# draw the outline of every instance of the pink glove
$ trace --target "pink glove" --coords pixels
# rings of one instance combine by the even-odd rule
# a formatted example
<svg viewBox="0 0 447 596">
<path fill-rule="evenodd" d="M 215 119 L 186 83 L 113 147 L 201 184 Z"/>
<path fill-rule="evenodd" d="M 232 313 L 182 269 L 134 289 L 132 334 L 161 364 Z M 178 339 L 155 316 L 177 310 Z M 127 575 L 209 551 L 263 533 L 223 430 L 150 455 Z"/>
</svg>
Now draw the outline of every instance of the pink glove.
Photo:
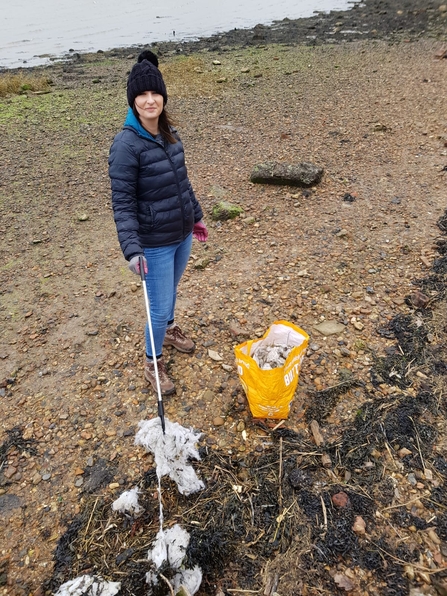
<svg viewBox="0 0 447 596">
<path fill-rule="evenodd" d="M 193 232 L 193 237 L 199 241 L 200 242 L 206 242 L 208 238 L 208 231 L 206 225 L 202 222 L 204 221 L 200 221 L 195 224 L 194 223 Z"/>
<path fill-rule="evenodd" d="M 146 274 L 148 273 L 148 269 L 147 262 L 144 256 L 142 255 L 133 256 L 128 265 L 128 268 L 134 273 L 138 275 L 142 275 L 140 273 L 140 258 L 144 259 L 143 260 L 144 273 Z"/>
</svg>

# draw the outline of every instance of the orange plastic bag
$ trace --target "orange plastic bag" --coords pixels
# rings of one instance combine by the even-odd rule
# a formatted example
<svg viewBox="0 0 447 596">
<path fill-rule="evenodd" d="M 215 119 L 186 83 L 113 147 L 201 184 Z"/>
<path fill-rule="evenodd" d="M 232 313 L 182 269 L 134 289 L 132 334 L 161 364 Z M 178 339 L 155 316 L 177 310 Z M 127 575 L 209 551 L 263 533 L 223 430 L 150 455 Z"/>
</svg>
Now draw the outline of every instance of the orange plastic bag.
<svg viewBox="0 0 447 596">
<path fill-rule="evenodd" d="M 281 320 L 273 323 L 261 339 L 247 341 L 234 347 L 239 378 L 244 389 L 253 417 L 258 418 L 286 419 L 290 412 L 290 408 L 297 385 L 302 361 L 304 357 L 310 336 L 294 324 Z M 278 345 L 292 347 L 283 365 L 275 368 L 266 370 L 261 368 L 252 356 L 260 347 L 269 349 Z"/>
</svg>

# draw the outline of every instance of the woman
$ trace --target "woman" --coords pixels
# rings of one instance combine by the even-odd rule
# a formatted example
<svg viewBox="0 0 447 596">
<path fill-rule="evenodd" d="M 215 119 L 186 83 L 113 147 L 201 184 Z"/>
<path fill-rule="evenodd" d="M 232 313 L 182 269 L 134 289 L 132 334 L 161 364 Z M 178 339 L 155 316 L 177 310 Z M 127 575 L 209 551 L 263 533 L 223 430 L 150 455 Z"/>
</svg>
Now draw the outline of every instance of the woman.
<svg viewBox="0 0 447 596">
<path fill-rule="evenodd" d="M 109 173 L 111 181 L 114 216 L 121 248 L 132 272 L 140 274 L 139 257 L 143 257 L 145 280 L 150 302 L 150 309 L 156 355 L 152 353 L 148 327 L 146 324 L 146 359 L 144 373 L 146 380 L 156 389 L 154 358 L 157 358 L 160 386 L 163 396 L 175 393 L 175 386 L 167 374 L 162 354 L 162 346 L 170 345 L 182 352 L 191 353 L 195 347 L 191 339 L 185 336 L 174 320 L 177 286 L 189 259 L 193 237 L 202 242 L 207 241 L 208 231 L 202 220 L 202 210 L 195 196 L 187 175 L 183 146 L 165 108 L 168 96 L 156 55 L 146 50 L 138 58 L 138 62 L 133 67 L 127 80 L 127 96 L 129 107 L 123 130 L 116 136 L 110 150 L 109 163 Z"/>
</svg>

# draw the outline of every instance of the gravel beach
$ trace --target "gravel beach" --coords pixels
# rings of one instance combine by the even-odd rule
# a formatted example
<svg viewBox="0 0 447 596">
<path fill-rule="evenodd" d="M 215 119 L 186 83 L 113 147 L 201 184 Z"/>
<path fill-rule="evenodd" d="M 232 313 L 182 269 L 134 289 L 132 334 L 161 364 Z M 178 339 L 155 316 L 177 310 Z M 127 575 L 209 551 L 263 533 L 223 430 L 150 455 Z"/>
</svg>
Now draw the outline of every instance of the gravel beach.
<svg viewBox="0 0 447 596">
<path fill-rule="evenodd" d="M 200 471 L 209 491 L 218 485 L 223 518 L 219 527 L 231 528 L 230 496 L 247 515 L 252 534 L 224 534 L 222 552 L 214 542 L 208 556 L 221 566 L 190 557 L 207 569 L 198 595 L 263 594 L 443 595 L 447 589 L 447 512 L 446 356 L 447 6 L 438 2 L 367 0 L 348 11 L 230 32 L 193 43 L 155 43 L 169 94 L 169 107 L 184 142 L 190 179 L 203 207 L 210 234 L 206 247 L 196 243 L 178 298 L 178 321 L 197 343 L 194 355 L 166 352 L 178 393 L 164 404 L 169 419 L 202 432 Z M 54 594 L 62 583 L 84 572 L 123 582 L 122 594 L 147 594 L 144 557 L 158 529 L 152 456 L 133 443 L 139 421 L 157 416 L 156 400 L 142 377 L 144 301 L 138 278 L 129 272 L 118 245 L 111 208 L 107 163 L 110 144 L 126 113 L 125 79 L 141 48 L 137 47 L 80 55 L 29 72 L 50 78 L 50 91 L 0 98 L 0 226 L 3 258 L 0 267 L 0 401 L 3 413 L 0 434 L 0 595 L 39 596 Z M 235 366 L 234 347 L 249 338 L 260 337 L 275 320 L 289 320 L 308 332 L 311 339 L 288 420 L 253 420 Z M 267 161 L 289 163 L 310 162 L 325 169 L 321 182 L 308 188 L 251 183 L 253 166 Z M 137 485 L 148 489 L 144 521 L 115 519 L 109 504 L 124 490 Z M 164 497 L 168 524 L 183 521 L 198 536 L 201 518 L 190 517 L 191 504 L 170 486 Z M 280 491 L 255 508 L 264 485 L 255 484 L 256 460 L 263 457 L 275 463 Z M 243 208 L 240 217 L 214 222 L 212 208 L 221 200 Z M 115 557 L 138 538 L 140 548 L 117 563 Z M 318 330 L 323 322 L 337 323 L 335 334 Z M 268 507 L 274 499 L 274 512 L 267 521 Z"/>
</svg>

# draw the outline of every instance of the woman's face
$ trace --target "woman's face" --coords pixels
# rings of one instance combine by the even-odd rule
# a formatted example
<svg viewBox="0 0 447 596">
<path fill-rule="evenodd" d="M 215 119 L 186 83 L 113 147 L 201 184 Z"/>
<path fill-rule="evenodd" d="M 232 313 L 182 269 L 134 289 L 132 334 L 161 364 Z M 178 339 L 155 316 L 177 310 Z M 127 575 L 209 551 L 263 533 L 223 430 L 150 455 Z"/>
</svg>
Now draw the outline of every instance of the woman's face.
<svg viewBox="0 0 447 596">
<path fill-rule="evenodd" d="M 143 126 L 147 125 L 150 127 L 158 126 L 158 119 L 164 108 L 164 100 L 161 94 L 150 91 L 146 91 L 135 98 L 135 105 Z"/>
</svg>

